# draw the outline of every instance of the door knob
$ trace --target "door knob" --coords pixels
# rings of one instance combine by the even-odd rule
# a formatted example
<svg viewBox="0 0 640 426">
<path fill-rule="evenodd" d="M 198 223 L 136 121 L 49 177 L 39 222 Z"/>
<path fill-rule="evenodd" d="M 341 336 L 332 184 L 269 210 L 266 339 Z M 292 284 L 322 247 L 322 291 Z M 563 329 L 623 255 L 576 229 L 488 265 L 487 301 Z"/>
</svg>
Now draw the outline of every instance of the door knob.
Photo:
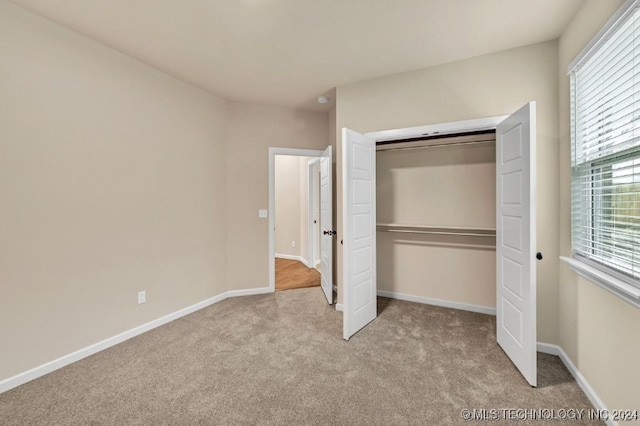
<svg viewBox="0 0 640 426">
<path fill-rule="evenodd" d="M 536 259 L 538 260 L 542 260 L 543 258 L 543 256 L 541 252 L 538 252 L 536 255 Z"/>
</svg>

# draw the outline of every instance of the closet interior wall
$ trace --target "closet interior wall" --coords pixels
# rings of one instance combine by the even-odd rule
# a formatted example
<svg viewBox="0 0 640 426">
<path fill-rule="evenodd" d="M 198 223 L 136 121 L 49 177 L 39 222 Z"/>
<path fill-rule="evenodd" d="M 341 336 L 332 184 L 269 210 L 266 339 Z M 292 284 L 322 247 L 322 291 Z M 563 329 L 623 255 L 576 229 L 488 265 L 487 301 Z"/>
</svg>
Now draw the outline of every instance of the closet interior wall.
<svg viewBox="0 0 640 426">
<path fill-rule="evenodd" d="M 496 197 L 495 133 L 390 144 L 379 144 L 377 148 L 377 240 L 378 290 L 398 294 L 488 308 L 496 308 L 496 253 L 495 249 Z"/>
</svg>

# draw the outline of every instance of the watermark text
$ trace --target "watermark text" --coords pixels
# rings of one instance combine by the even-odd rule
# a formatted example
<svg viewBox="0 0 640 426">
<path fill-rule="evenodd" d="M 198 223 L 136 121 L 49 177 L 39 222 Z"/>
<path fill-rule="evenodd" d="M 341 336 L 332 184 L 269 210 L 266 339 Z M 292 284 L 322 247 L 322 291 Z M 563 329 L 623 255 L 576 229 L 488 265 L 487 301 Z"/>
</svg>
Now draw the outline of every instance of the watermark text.
<svg viewBox="0 0 640 426">
<path fill-rule="evenodd" d="M 640 418 L 638 409 L 607 410 L 602 409 L 544 408 L 474 408 L 461 410 L 460 415 L 464 420 L 471 421 L 529 421 L 533 420 L 548 421 L 617 421 L 636 421 Z"/>
</svg>

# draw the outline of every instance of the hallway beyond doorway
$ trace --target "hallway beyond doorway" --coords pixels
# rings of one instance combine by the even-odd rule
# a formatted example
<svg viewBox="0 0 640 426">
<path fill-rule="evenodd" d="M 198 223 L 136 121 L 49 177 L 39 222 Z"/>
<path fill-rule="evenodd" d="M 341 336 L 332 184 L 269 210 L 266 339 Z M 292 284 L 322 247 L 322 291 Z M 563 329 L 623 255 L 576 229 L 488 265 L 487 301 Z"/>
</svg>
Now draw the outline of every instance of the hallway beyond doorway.
<svg viewBox="0 0 640 426">
<path fill-rule="evenodd" d="M 314 268 L 309 268 L 299 261 L 279 258 L 275 258 L 276 291 L 310 287 L 320 286 L 320 274 L 318 270 Z"/>
</svg>

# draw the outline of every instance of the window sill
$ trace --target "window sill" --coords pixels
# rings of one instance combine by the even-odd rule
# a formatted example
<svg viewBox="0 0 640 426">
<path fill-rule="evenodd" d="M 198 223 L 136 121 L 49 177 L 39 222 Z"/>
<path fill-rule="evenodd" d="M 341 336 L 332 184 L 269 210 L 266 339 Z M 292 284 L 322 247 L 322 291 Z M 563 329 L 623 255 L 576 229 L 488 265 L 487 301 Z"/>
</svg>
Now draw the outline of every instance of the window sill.
<svg viewBox="0 0 640 426">
<path fill-rule="evenodd" d="M 560 259 L 567 263 L 574 272 L 630 303 L 640 309 L 640 289 L 628 284 L 623 281 L 582 262 L 574 258 L 561 256 Z"/>
</svg>

